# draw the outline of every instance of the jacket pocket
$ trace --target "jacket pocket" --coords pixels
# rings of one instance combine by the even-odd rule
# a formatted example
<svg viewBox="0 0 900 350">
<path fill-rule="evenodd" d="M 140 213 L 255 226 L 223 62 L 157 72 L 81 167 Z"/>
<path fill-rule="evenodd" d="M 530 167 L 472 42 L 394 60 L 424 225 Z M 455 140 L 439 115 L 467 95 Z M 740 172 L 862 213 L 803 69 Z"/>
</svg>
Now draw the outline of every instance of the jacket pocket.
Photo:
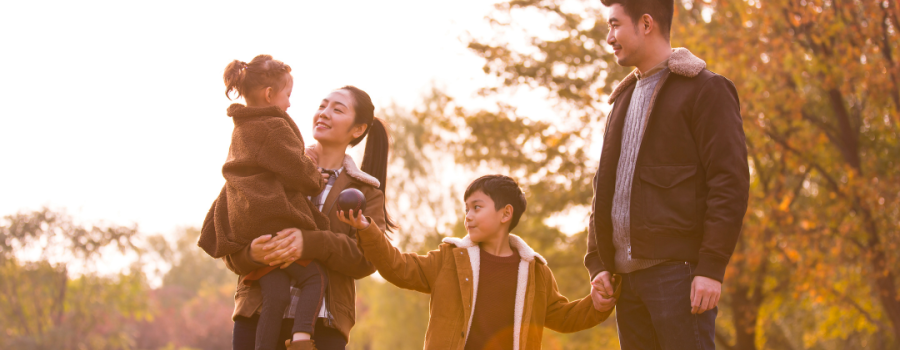
<svg viewBox="0 0 900 350">
<path fill-rule="evenodd" d="M 696 183 L 694 178 L 697 171 L 697 165 L 686 165 L 682 166 L 646 166 L 641 168 L 640 177 L 642 182 L 643 208 L 645 220 L 648 225 L 688 230 L 694 228 L 697 222 L 696 213 Z"/>
</svg>

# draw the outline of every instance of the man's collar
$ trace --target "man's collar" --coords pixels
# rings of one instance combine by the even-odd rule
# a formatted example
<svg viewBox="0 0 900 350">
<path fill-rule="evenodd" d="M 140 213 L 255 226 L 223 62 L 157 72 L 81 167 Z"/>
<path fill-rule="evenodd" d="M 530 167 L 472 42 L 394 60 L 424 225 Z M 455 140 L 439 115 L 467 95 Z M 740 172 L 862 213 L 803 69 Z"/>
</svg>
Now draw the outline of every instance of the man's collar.
<svg viewBox="0 0 900 350">
<path fill-rule="evenodd" d="M 646 73 L 642 73 L 639 69 L 636 69 L 636 78 L 639 80 L 645 77 L 650 77 L 664 69 L 668 68 L 669 57 L 671 57 L 671 54 L 661 62 L 647 71 Z"/>
</svg>

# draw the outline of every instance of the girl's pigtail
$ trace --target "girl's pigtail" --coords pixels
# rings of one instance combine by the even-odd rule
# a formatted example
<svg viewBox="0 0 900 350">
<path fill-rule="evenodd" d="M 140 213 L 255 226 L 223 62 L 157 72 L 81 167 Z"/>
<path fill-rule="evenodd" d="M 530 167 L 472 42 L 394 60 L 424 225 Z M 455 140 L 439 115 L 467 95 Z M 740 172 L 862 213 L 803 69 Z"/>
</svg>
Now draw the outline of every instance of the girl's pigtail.
<svg viewBox="0 0 900 350">
<path fill-rule="evenodd" d="M 236 92 L 235 98 L 240 98 L 242 94 L 241 88 L 244 76 L 244 71 L 247 67 L 247 63 L 237 60 L 235 60 L 227 65 L 223 77 L 226 87 L 226 96 L 230 101 L 232 98 L 231 93 L 232 91 Z"/>
</svg>

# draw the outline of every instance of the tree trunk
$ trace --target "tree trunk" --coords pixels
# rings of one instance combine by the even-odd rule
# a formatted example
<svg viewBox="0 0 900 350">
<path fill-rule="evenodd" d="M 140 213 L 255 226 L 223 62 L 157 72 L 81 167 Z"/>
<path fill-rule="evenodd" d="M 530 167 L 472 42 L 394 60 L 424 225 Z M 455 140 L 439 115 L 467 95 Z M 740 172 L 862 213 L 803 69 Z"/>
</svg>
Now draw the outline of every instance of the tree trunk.
<svg viewBox="0 0 900 350">
<path fill-rule="evenodd" d="M 760 305 L 755 299 L 762 299 L 755 297 L 749 297 L 750 289 L 745 286 L 738 286 L 731 295 L 732 321 L 734 325 L 736 337 L 733 349 L 738 350 L 758 350 L 755 342 L 756 338 L 756 327 Z"/>
<path fill-rule="evenodd" d="M 871 254 L 868 260 L 873 273 L 875 290 L 887 316 L 891 323 L 893 332 L 896 337 L 900 337 L 900 296 L 897 289 L 895 275 L 887 263 L 887 257 L 883 247 L 877 226 L 873 219 L 869 210 L 863 208 L 863 215 L 869 236 L 867 244 Z"/>
</svg>

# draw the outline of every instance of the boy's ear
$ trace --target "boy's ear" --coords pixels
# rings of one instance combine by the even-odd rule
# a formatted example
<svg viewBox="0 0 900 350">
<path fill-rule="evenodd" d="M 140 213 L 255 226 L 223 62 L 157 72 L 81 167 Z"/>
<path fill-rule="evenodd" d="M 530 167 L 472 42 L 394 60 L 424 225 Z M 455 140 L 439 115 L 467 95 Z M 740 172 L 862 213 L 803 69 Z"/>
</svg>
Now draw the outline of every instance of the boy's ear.
<svg viewBox="0 0 900 350">
<path fill-rule="evenodd" d="M 510 223 L 513 217 L 514 210 L 511 204 L 507 204 L 502 210 L 501 224 L 502 223 Z"/>
</svg>

